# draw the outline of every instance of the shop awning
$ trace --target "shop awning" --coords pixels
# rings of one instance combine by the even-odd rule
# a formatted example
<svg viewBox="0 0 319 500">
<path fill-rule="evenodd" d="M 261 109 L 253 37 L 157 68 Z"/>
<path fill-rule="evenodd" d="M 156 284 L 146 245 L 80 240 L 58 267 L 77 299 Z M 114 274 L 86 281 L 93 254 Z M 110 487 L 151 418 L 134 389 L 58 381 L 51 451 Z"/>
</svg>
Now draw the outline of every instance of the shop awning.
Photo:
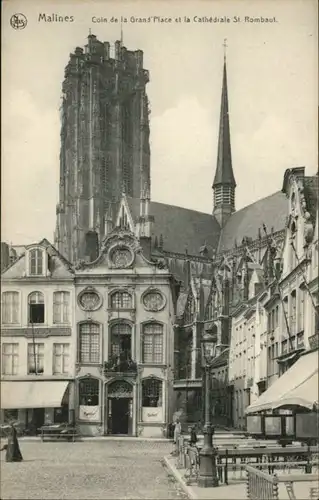
<svg viewBox="0 0 319 500">
<path fill-rule="evenodd" d="M 69 382 L 67 381 L 54 380 L 50 381 L 1 381 L 1 398 L 0 405 L 2 409 L 42 408 L 61 407 L 63 397 L 67 389 Z"/>
<path fill-rule="evenodd" d="M 246 414 L 269 410 L 290 404 L 294 405 L 296 404 L 311 408 L 318 398 L 318 351 L 314 351 L 303 355 L 280 377 L 253 403 L 246 409 Z M 288 403 L 286 397 L 295 402 Z M 317 385 L 314 383 L 317 379 Z"/>
<path fill-rule="evenodd" d="M 303 382 L 298 386 L 291 391 L 286 394 L 276 402 L 273 408 L 277 408 L 285 406 L 297 405 L 312 409 L 313 405 L 319 397 L 318 394 L 318 372 L 311 375 L 308 379 Z"/>
</svg>

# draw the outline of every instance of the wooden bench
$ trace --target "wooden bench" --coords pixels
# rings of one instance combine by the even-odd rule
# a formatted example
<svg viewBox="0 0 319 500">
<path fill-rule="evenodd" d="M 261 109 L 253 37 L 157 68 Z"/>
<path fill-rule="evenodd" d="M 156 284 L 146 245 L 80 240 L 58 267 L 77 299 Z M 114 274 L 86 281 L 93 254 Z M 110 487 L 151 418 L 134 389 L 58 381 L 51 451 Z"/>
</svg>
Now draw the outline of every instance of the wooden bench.
<svg viewBox="0 0 319 500">
<path fill-rule="evenodd" d="M 75 441 L 80 435 L 75 428 L 74 431 L 67 429 L 64 430 L 54 429 L 51 430 L 47 428 L 40 428 L 39 430 L 41 434 L 41 439 L 44 443 L 45 439 L 50 440 L 54 440 L 58 441 L 62 440 L 66 440 L 70 442 L 75 442 Z"/>
</svg>

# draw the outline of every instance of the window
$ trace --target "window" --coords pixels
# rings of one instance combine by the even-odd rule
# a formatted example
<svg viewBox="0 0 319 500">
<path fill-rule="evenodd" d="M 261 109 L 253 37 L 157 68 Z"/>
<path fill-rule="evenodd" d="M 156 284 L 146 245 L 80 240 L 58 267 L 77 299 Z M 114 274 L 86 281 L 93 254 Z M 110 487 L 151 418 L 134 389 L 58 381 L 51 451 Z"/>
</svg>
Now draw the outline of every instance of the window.
<svg viewBox="0 0 319 500">
<path fill-rule="evenodd" d="M 144 325 L 143 330 L 143 363 L 163 363 L 163 325 L 156 323 L 152 323 Z"/>
<path fill-rule="evenodd" d="M 284 354 L 288 352 L 288 340 L 284 340 L 282 343 L 282 354 Z"/>
<path fill-rule="evenodd" d="M 299 289 L 299 293 L 300 301 L 299 311 L 298 332 L 303 331 L 304 329 L 305 308 L 305 293 L 304 289 Z"/>
<path fill-rule="evenodd" d="M 276 329 L 279 325 L 279 308 L 280 307 L 276 306 L 275 311 L 275 327 Z"/>
<path fill-rule="evenodd" d="M 286 322 L 288 319 L 288 296 L 287 296 L 283 298 L 283 303 L 282 301 L 283 306 L 282 311 L 283 312 L 282 317 L 282 325 L 283 331 L 288 333 Z"/>
<path fill-rule="evenodd" d="M 70 344 L 66 343 L 64 344 L 60 343 L 58 344 L 54 344 L 53 349 L 53 374 L 68 374 L 69 372 L 69 356 Z"/>
<path fill-rule="evenodd" d="M 19 292 L 2 292 L 2 324 L 19 324 Z"/>
<path fill-rule="evenodd" d="M 61 291 L 62 292 L 54 292 L 53 299 L 53 324 L 68 324 L 70 320 L 69 321 L 70 305 L 70 293 Z"/>
<path fill-rule="evenodd" d="M 131 355 L 131 326 L 126 323 L 117 323 L 111 327 L 111 349 L 112 355 L 117 355 L 124 354 L 126 359 L 129 359 Z"/>
<path fill-rule="evenodd" d="M 43 275 L 43 267 L 44 269 L 43 262 L 43 250 L 41 249 L 31 249 L 29 253 L 29 267 L 30 275 Z"/>
<path fill-rule="evenodd" d="M 162 381 L 155 379 L 146 379 L 142 381 L 142 407 L 162 407 Z"/>
<path fill-rule="evenodd" d="M 82 406 L 99 406 L 99 380 L 92 378 L 87 378 L 85 379 L 81 379 L 79 383 L 79 404 Z"/>
<path fill-rule="evenodd" d="M 297 334 L 297 339 L 296 343 L 297 341 L 296 347 L 297 349 L 303 347 L 304 345 L 304 332 L 301 332 Z"/>
<path fill-rule="evenodd" d="M 45 312 L 44 295 L 40 292 L 33 292 L 29 295 L 28 299 L 29 311 L 29 323 L 38 324 L 43 324 L 45 321 Z"/>
<path fill-rule="evenodd" d="M 195 315 L 196 306 L 195 304 L 195 300 L 192 294 L 188 298 L 185 311 L 184 320 L 185 325 L 190 324 L 194 321 Z"/>
<path fill-rule="evenodd" d="M 10 423 L 14 421 L 18 421 L 18 409 L 5 409 L 3 410 L 4 416 L 4 422 L 6 423 Z"/>
<path fill-rule="evenodd" d="M 42 343 L 29 343 L 28 346 L 28 374 L 43 374 L 44 370 L 44 344 Z"/>
<path fill-rule="evenodd" d="M 18 343 L 3 343 L 2 348 L 2 373 L 5 375 L 17 375 L 18 371 Z"/>
<path fill-rule="evenodd" d="M 291 334 L 295 334 L 296 332 L 296 291 L 293 291 L 291 294 L 291 309 L 290 314 L 291 312 L 290 319 L 290 328 Z"/>
<path fill-rule="evenodd" d="M 205 319 L 207 320 L 212 319 L 213 315 L 213 307 L 211 299 L 210 301 L 207 305 L 206 308 L 206 312 Z"/>
<path fill-rule="evenodd" d="M 100 328 L 98 324 L 94 323 L 84 323 L 80 325 L 79 342 L 79 361 L 82 363 L 100 363 Z"/>
<path fill-rule="evenodd" d="M 276 311 L 272 310 L 271 315 L 271 331 L 273 332 L 275 328 L 275 312 Z"/>
<path fill-rule="evenodd" d="M 113 293 L 111 296 L 111 308 L 114 309 L 127 309 L 132 308 L 132 296 L 127 292 L 121 291 L 120 291 Z"/>
</svg>

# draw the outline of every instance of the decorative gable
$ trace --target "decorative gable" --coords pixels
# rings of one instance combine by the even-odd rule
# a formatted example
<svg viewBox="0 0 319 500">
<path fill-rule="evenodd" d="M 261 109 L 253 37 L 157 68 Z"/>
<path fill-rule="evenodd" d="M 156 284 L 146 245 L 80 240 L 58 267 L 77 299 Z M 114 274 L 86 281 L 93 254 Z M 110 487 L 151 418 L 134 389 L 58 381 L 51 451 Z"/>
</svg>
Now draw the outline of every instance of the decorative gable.
<svg viewBox="0 0 319 500">
<path fill-rule="evenodd" d="M 119 227 L 130 231 L 134 234 L 135 226 L 131 212 L 128 204 L 127 199 L 125 194 L 123 194 L 121 200 L 116 218 L 116 227 Z"/>
<path fill-rule="evenodd" d="M 309 244 L 313 241 L 315 220 L 314 219 L 314 206 L 318 201 L 318 189 L 317 182 L 313 182 L 314 178 L 304 176 L 304 167 L 287 170 L 285 174 L 283 189 L 289 201 L 289 212 L 286 230 L 284 248 L 284 274 L 291 272 L 307 255 L 307 251 Z"/>
</svg>

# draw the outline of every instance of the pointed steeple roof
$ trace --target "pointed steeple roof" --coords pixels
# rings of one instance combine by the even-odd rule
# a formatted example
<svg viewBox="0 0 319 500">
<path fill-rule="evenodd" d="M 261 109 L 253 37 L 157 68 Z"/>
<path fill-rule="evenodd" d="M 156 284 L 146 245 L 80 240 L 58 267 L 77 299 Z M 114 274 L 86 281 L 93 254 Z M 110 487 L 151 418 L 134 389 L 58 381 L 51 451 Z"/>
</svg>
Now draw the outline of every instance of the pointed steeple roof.
<svg viewBox="0 0 319 500">
<path fill-rule="evenodd" d="M 233 172 L 231 151 L 230 130 L 229 120 L 228 99 L 227 79 L 226 58 L 226 54 L 225 53 L 224 60 L 222 92 L 220 116 L 219 132 L 218 149 L 217 164 L 213 187 L 222 184 L 230 184 L 235 188 L 236 184 Z"/>
</svg>

